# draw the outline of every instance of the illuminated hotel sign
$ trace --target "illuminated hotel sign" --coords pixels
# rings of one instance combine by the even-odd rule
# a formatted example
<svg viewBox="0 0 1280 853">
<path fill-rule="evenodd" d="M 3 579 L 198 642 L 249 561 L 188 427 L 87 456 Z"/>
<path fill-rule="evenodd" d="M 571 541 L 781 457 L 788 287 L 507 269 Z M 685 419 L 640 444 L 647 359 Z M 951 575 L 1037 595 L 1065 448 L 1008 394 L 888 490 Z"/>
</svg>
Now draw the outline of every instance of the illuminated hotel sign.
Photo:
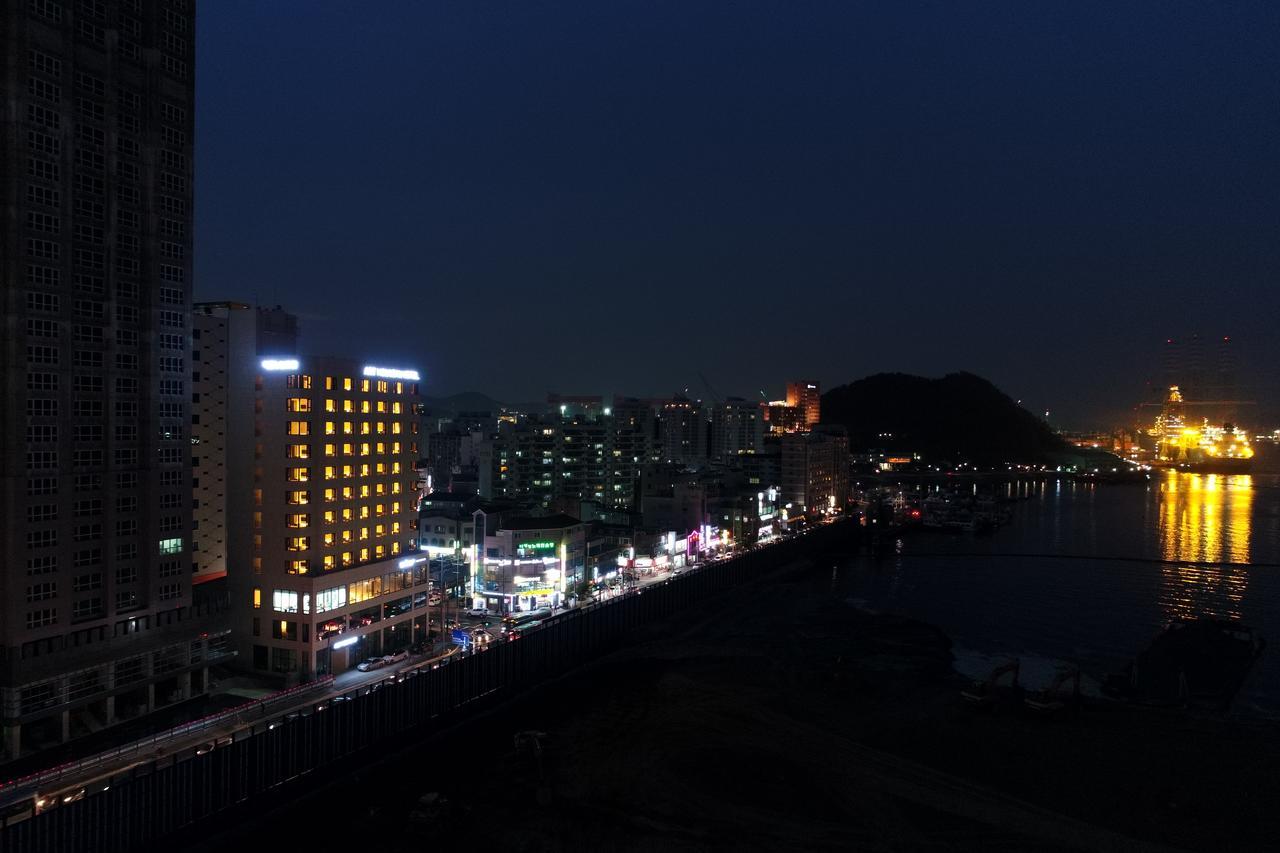
<svg viewBox="0 0 1280 853">
<path fill-rule="evenodd" d="M 374 366 L 365 366 L 363 369 L 363 376 L 391 379 L 398 379 L 415 381 L 419 381 L 420 375 L 418 371 L 414 370 L 385 368 Z"/>
<path fill-rule="evenodd" d="M 264 371 L 285 371 L 298 370 L 300 365 L 298 359 L 270 358 L 261 359 L 260 365 Z"/>
<path fill-rule="evenodd" d="M 535 541 L 527 542 L 517 543 L 516 547 L 519 554 L 522 555 L 537 551 L 553 551 L 558 547 L 558 543 L 553 541 Z"/>
</svg>

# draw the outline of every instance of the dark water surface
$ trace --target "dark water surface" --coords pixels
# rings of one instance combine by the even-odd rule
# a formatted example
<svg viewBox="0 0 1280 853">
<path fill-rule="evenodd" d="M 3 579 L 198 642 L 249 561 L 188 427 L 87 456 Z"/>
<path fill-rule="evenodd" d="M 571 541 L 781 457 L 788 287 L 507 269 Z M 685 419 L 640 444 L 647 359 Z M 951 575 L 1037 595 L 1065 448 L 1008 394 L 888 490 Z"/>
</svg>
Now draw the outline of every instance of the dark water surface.
<svg viewBox="0 0 1280 853">
<path fill-rule="evenodd" d="M 1133 658 L 1172 618 L 1213 616 L 1238 620 L 1260 632 L 1270 645 L 1235 705 L 1239 713 L 1280 717 L 1280 485 L 1274 477 L 1155 473 L 1147 485 L 1100 485 L 1062 481 L 1009 484 L 1007 493 L 1030 495 L 1013 506 L 1013 522 L 988 536 L 914 532 L 903 538 L 899 553 L 877 558 L 859 556 L 839 565 L 832 580 L 837 594 L 872 609 L 898 612 L 935 624 L 953 637 L 959 671 L 982 678 L 996 657 L 1016 655 L 1023 661 L 1023 681 L 1031 688 L 1048 681 L 1061 663 L 1075 663 L 1095 683 Z"/>
</svg>

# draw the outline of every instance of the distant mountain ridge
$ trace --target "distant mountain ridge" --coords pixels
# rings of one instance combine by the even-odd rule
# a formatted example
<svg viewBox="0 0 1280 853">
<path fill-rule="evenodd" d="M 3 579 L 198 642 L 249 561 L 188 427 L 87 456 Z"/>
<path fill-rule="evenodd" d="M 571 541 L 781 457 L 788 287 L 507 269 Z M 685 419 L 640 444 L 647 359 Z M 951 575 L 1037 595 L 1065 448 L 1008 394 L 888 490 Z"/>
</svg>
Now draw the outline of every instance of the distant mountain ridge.
<svg viewBox="0 0 1280 853">
<path fill-rule="evenodd" d="M 933 460 L 966 461 L 987 465 L 1014 463 L 1048 463 L 1070 447 L 1046 423 L 1019 405 L 989 381 L 972 373 L 958 372 L 935 379 L 899 373 L 876 374 L 832 389 L 822 395 L 822 422 L 843 425 L 849 432 L 851 450 L 879 448 L 899 452 L 918 452 Z"/>
</svg>

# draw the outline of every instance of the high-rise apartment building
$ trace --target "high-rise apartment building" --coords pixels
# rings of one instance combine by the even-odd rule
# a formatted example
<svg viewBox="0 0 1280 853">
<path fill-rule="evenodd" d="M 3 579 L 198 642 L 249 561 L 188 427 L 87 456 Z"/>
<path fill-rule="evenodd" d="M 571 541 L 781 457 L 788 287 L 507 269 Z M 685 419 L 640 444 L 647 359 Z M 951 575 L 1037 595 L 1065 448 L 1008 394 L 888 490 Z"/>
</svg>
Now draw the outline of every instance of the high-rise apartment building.
<svg viewBox="0 0 1280 853">
<path fill-rule="evenodd" d="M 818 426 L 809 432 L 785 434 L 781 437 L 780 460 L 781 499 L 793 517 L 801 513 L 815 517 L 844 509 L 848 501 L 850 484 L 850 459 L 847 431 L 841 426 Z"/>
<path fill-rule="evenodd" d="M 700 401 L 692 400 L 678 395 L 657 405 L 658 431 L 658 453 L 660 461 L 668 463 L 688 464 L 706 461 L 708 453 L 707 440 L 708 422 Z"/>
<path fill-rule="evenodd" d="M 192 619 L 190 441 L 189 437 L 194 0 L 102 0 L 72 3 L 55 0 L 14 0 L 2 10 L 4 118 L 0 180 L 0 388 L 6 401 L 0 423 L 0 593 L 0 703 L 9 755 L 100 727 L 202 689 L 202 674 L 214 651 Z"/>
<path fill-rule="evenodd" d="M 227 567 L 233 625 L 241 665 L 296 680 L 347 669 L 364 657 L 413 642 L 415 626 L 423 634 L 429 579 L 425 562 L 416 560 L 418 537 L 418 374 L 414 371 L 368 366 L 340 358 L 258 356 L 231 369 L 226 414 L 228 435 L 246 436 L 244 442 L 228 441 L 229 452 L 221 459 L 201 458 L 200 477 L 221 476 L 226 480 Z"/>
<path fill-rule="evenodd" d="M 820 399 L 821 395 L 819 385 L 816 381 L 799 380 L 788 382 L 786 390 L 786 405 L 790 407 L 798 407 L 804 411 L 804 425 L 810 428 L 820 422 Z"/>
<path fill-rule="evenodd" d="M 713 404 L 711 409 L 710 430 L 710 458 L 718 460 L 763 452 L 764 420 L 764 411 L 758 403 L 738 398 L 730 398 L 724 402 Z"/>
</svg>

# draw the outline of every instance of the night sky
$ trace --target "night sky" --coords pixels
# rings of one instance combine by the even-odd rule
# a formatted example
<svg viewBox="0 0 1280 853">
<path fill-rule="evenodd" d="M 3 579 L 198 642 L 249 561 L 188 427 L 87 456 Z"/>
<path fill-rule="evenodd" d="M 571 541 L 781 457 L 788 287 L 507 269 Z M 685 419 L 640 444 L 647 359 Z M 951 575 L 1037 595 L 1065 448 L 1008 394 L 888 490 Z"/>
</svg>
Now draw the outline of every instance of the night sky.
<svg viewBox="0 0 1280 853">
<path fill-rule="evenodd" d="M 1063 426 L 1119 415 L 1141 399 L 1169 334 L 1233 335 L 1259 399 L 1280 399 L 1280 3 L 955 2 L 637 2 L 633 0 L 396 2 L 216 0 L 199 5 L 196 297 L 282 304 L 302 317 L 305 351 L 354 355 L 423 371 L 428 396 L 476 390 L 504 400 L 540 400 L 547 392 L 709 395 L 700 372 L 720 394 L 779 397 L 788 376 L 816 377 L 827 387 L 886 369 L 933 375 L 964 369 L 982 374 Z"/>
</svg>

